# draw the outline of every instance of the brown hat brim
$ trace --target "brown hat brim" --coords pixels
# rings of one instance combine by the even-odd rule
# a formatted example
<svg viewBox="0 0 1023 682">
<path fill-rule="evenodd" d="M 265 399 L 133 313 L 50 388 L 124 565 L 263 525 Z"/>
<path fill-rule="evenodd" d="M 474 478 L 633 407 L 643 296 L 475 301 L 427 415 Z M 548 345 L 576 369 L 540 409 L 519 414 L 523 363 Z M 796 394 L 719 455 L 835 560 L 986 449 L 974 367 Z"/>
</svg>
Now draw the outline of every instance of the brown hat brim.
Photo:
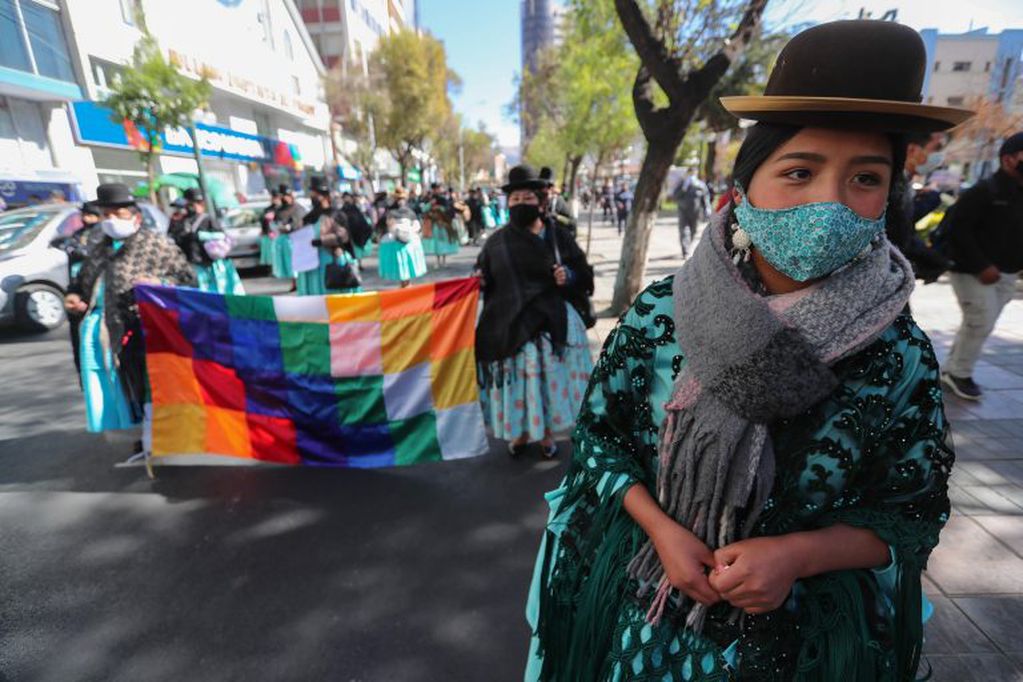
<svg viewBox="0 0 1023 682">
<path fill-rule="evenodd" d="M 736 117 L 765 122 L 811 126 L 854 128 L 887 132 L 937 132 L 952 128 L 971 118 L 976 113 L 968 109 L 936 106 L 890 100 L 862 99 L 833 97 L 775 96 L 732 96 L 719 98 L 723 107 Z"/>
</svg>

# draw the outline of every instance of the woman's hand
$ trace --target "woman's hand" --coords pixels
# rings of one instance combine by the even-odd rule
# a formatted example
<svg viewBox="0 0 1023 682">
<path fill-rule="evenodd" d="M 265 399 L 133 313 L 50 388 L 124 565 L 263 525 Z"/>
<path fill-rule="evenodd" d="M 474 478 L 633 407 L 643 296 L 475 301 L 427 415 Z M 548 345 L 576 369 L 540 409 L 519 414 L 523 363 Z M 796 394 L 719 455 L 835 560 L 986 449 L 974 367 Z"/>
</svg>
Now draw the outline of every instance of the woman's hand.
<svg viewBox="0 0 1023 682">
<path fill-rule="evenodd" d="M 555 265 L 553 269 L 554 278 L 557 286 L 563 286 L 567 283 L 568 277 L 567 271 L 565 267 L 560 265 Z"/>
<path fill-rule="evenodd" d="M 721 601 L 721 597 L 708 580 L 707 570 L 715 566 L 715 556 L 706 545 L 688 530 L 674 521 L 666 521 L 658 529 L 651 538 L 671 585 L 687 596 L 702 604 L 709 606 Z"/>
<path fill-rule="evenodd" d="M 803 558 L 799 547 L 787 541 L 787 536 L 748 539 L 731 544 L 716 551 L 714 557 L 717 565 L 709 578 L 709 585 L 732 605 L 751 614 L 760 614 L 775 610 L 785 602 L 796 579 L 800 577 L 803 564 Z"/>
<path fill-rule="evenodd" d="M 71 293 L 66 295 L 64 301 L 64 307 L 68 312 L 77 313 L 85 313 L 88 309 L 88 305 L 82 300 L 78 294 Z"/>
</svg>

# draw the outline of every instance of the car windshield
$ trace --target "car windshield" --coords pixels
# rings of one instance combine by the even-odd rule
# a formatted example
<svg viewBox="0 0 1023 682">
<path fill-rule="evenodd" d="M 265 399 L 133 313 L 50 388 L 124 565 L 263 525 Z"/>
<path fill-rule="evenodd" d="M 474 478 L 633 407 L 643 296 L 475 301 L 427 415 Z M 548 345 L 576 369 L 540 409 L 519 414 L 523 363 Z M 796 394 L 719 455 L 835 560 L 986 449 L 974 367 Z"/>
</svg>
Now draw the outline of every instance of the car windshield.
<svg viewBox="0 0 1023 682">
<path fill-rule="evenodd" d="M 231 209 L 221 220 L 223 228 L 259 227 L 262 213 L 266 206 L 246 205 L 247 206 Z"/>
<path fill-rule="evenodd" d="M 47 223 L 57 213 L 56 209 L 22 209 L 0 214 L 0 253 L 15 250 L 27 246 L 39 233 Z"/>
</svg>

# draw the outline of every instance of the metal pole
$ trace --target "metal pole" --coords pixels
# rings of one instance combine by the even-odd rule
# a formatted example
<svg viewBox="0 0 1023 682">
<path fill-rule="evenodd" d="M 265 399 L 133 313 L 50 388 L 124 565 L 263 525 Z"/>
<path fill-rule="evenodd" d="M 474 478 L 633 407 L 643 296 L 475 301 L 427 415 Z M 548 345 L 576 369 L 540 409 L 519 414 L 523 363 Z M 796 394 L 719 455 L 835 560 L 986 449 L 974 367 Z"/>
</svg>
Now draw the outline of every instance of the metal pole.
<svg viewBox="0 0 1023 682">
<path fill-rule="evenodd" d="M 197 134 L 197 130 L 194 121 L 190 121 L 188 127 L 189 134 L 192 140 L 193 146 L 193 154 L 197 165 L 200 187 L 204 197 L 214 229 L 220 229 L 218 213 L 212 195 L 208 192 L 209 188 L 201 160 L 201 153 Z"/>
</svg>

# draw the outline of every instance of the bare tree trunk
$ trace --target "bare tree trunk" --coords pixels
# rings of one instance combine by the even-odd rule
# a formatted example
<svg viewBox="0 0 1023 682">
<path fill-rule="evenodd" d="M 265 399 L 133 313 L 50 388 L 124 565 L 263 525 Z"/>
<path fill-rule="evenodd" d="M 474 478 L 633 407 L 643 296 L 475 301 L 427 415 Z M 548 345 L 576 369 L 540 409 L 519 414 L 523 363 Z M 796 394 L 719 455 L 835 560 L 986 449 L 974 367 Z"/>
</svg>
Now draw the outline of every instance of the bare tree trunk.
<svg viewBox="0 0 1023 682">
<path fill-rule="evenodd" d="M 156 155 L 151 144 L 149 149 L 146 154 L 146 164 L 147 178 L 148 196 L 149 200 L 153 205 L 157 205 L 157 191 L 155 185 L 155 167 Z"/>
<path fill-rule="evenodd" d="M 715 173 L 717 142 L 716 135 L 706 143 L 706 159 L 704 169 L 704 180 L 709 184 L 713 182 Z"/>
<path fill-rule="evenodd" d="M 670 126 L 664 131 L 664 135 L 650 141 L 641 169 L 634 197 L 633 209 L 628 218 L 624 235 L 620 262 L 611 307 L 612 314 L 618 315 L 625 311 L 642 288 L 650 235 L 656 221 L 662 189 L 677 148 L 684 136 L 692 111 L 687 118 L 676 126 Z"/>
<path fill-rule="evenodd" d="M 638 0 L 613 0 L 619 19 L 641 61 L 632 95 L 637 117 L 648 145 L 634 197 L 633 209 L 627 223 L 611 309 L 615 315 L 624 312 L 642 287 L 649 236 L 656 219 L 661 189 L 677 149 L 698 107 L 755 35 L 768 0 L 748 0 L 741 19 L 729 38 L 723 41 L 721 49 L 697 69 L 685 71 L 666 40 L 652 25 Z M 667 96 L 668 106 L 656 106 L 653 85 L 655 81 Z"/>
<path fill-rule="evenodd" d="M 567 185 L 562 188 L 562 192 L 564 195 L 567 191 L 570 196 L 575 197 L 575 189 L 577 176 L 579 168 L 583 159 L 582 155 L 577 155 L 571 159 L 570 171 Z"/>
<path fill-rule="evenodd" d="M 587 231 L 586 254 L 588 258 L 591 246 L 594 209 L 597 199 L 597 194 L 599 183 L 599 169 L 604 163 L 605 153 L 602 149 L 598 154 L 594 164 L 591 182 L 591 188 Z"/>
</svg>

